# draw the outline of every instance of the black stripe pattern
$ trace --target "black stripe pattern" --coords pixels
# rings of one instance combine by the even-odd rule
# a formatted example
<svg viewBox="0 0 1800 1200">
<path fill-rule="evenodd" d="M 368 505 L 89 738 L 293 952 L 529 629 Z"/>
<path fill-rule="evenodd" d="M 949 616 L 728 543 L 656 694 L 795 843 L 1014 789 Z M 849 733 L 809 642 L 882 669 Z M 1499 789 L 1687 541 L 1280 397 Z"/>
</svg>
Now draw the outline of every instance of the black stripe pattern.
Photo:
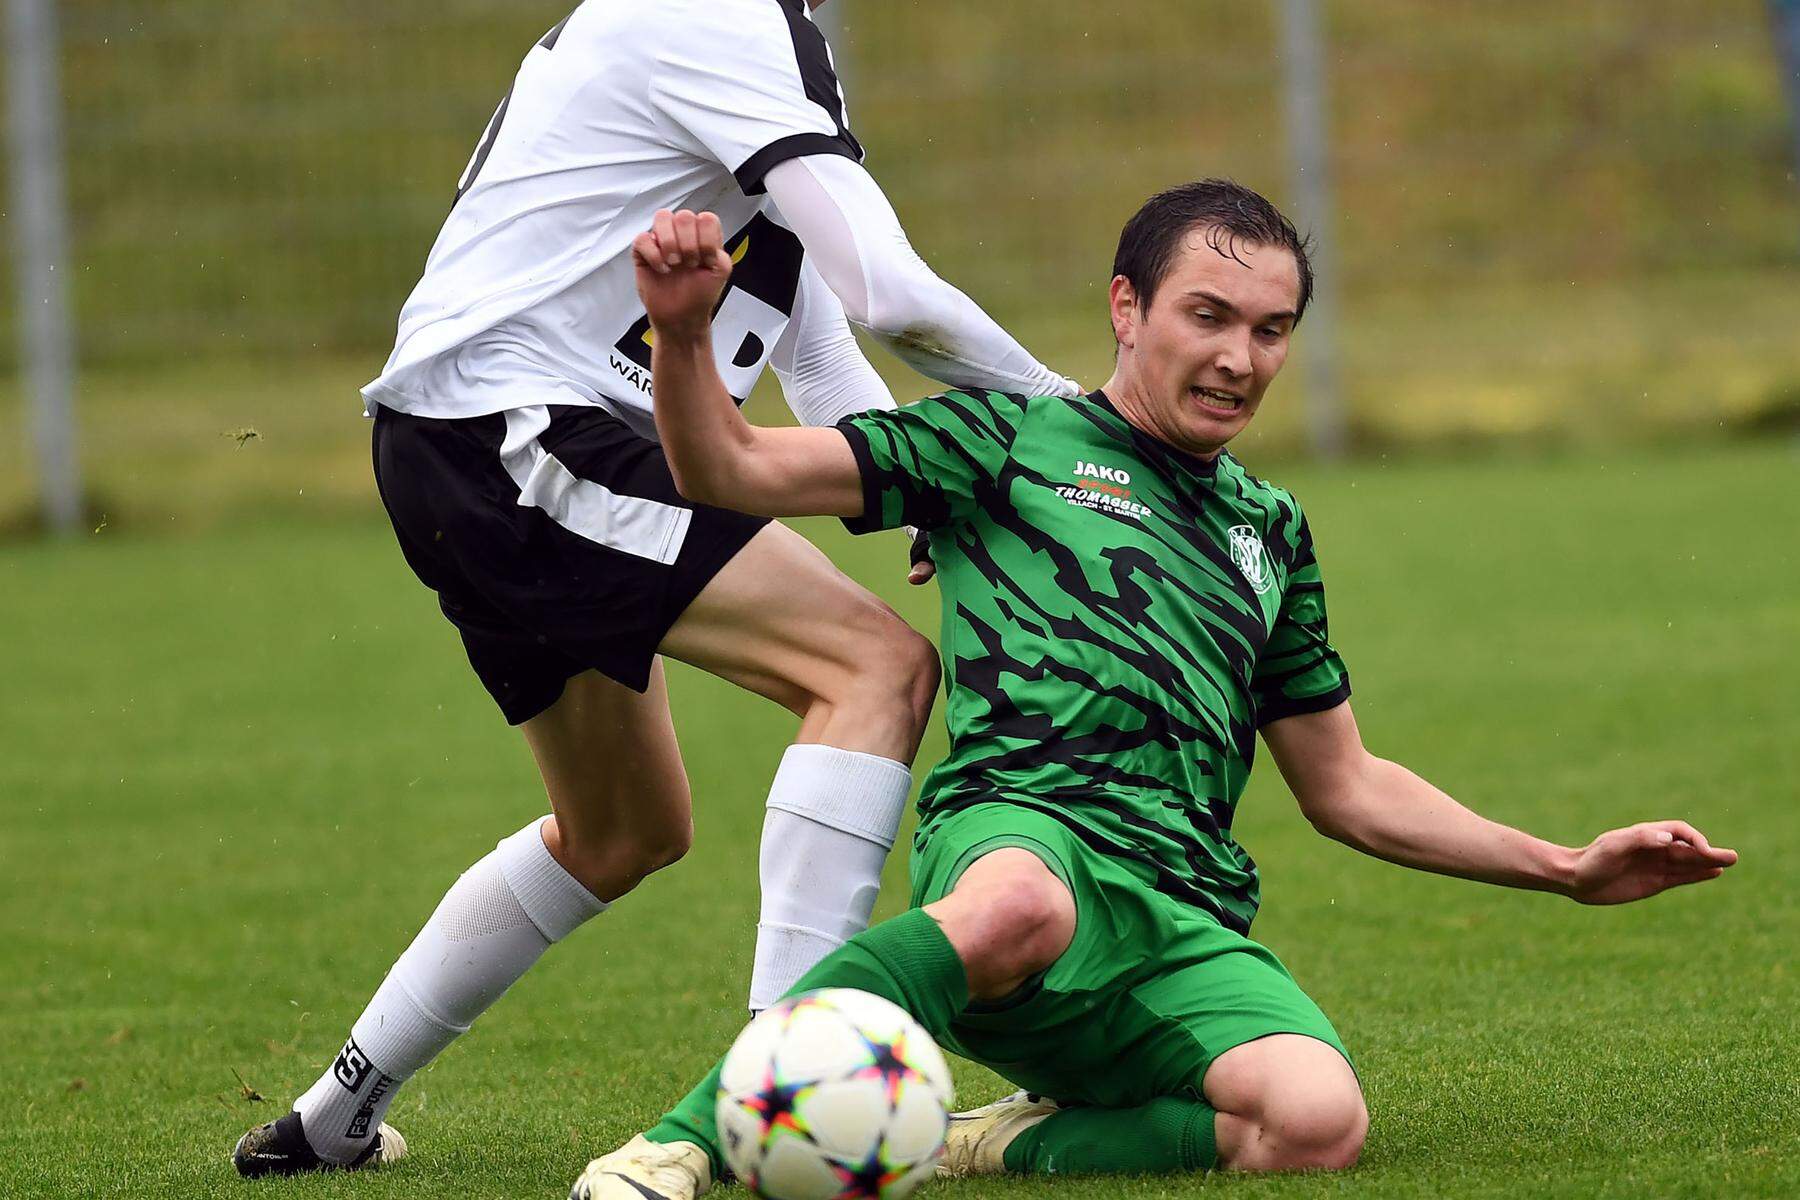
<svg viewBox="0 0 1800 1200">
<path fill-rule="evenodd" d="M 934 817 L 998 798 L 1054 816 L 1093 849 L 1124 861 L 1151 886 L 1246 932 L 1260 899 L 1255 863 L 1231 835 L 1233 816 L 1254 759 L 1256 729 L 1270 720 L 1340 704 L 1349 694 L 1348 676 L 1328 637 L 1323 586 L 1307 523 L 1292 495 L 1249 474 L 1227 453 L 1208 463 L 1174 451 L 1132 429 L 1099 394 L 1078 400 L 954 392 L 889 412 L 863 414 L 842 423 L 864 477 L 865 515 L 846 523 L 856 532 L 912 524 L 927 527 L 947 608 L 943 633 L 951 749 L 924 784 L 920 838 L 929 841 Z"/>
</svg>

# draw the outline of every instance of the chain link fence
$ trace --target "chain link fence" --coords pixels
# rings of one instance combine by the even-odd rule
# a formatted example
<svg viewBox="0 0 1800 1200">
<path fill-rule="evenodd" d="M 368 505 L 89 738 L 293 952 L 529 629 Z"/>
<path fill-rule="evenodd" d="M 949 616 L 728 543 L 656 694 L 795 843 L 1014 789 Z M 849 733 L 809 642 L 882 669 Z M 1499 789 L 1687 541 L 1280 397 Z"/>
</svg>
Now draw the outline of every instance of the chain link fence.
<svg viewBox="0 0 1800 1200">
<path fill-rule="evenodd" d="M 1800 379 L 1800 197 L 1766 0 L 1519 0 L 1511 5 L 1335 0 L 1326 8 L 1345 380 L 1363 435 L 1376 438 L 1419 411 L 1447 419 L 1471 403 L 1497 428 L 1538 419 L 1574 391 L 1602 386 L 1634 403 L 1674 378 L 1679 390 L 1723 388 L 1749 406 Z M 338 357 L 375 370 L 467 157 L 525 49 L 564 13 L 571 0 L 271 0 L 257 5 L 207 0 L 65 0 L 61 13 L 75 299 L 83 364 L 145 371 L 214 360 Z M 1229 174 L 1287 200 L 1275 5 L 1211 0 L 983 0 L 836 0 L 853 119 L 921 252 L 1049 357 L 1091 375 L 1105 368 L 1104 288 L 1116 229 L 1149 190 L 1200 174 Z M 1733 358 L 1731 379 L 1717 377 L 1719 354 Z"/>
</svg>

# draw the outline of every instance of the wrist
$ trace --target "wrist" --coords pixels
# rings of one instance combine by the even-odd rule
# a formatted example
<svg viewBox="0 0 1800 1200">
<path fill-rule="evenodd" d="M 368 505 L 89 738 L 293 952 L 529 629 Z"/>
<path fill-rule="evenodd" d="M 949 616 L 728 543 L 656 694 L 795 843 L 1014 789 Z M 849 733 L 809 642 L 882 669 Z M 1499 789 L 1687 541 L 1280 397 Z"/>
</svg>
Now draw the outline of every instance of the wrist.
<svg viewBox="0 0 1800 1200">
<path fill-rule="evenodd" d="M 709 312 L 691 319 L 669 320 L 652 319 L 651 324 L 657 342 L 671 347 L 696 347 L 710 344 L 711 316 Z"/>
<path fill-rule="evenodd" d="M 1542 844 L 1539 867 L 1539 873 L 1546 890 L 1570 897 L 1574 895 L 1577 882 L 1577 868 L 1581 853 L 1579 849 L 1546 842 Z"/>
</svg>

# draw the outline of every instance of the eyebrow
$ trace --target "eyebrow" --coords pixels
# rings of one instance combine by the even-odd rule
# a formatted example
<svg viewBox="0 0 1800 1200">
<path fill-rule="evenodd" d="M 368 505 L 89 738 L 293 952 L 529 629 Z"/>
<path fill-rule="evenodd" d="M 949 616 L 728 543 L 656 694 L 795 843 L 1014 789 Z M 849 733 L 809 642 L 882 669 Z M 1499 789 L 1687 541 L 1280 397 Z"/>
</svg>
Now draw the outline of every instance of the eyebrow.
<svg viewBox="0 0 1800 1200">
<path fill-rule="evenodd" d="M 1240 310 L 1234 305 L 1223 297 L 1202 289 L 1191 289 L 1184 294 L 1187 299 L 1200 299 L 1215 307 L 1232 314 L 1238 314 Z M 1259 320 L 1257 324 L 1295 318 L 1297 314 L 1289 309 L 1269 314 Z"/>
</svg>

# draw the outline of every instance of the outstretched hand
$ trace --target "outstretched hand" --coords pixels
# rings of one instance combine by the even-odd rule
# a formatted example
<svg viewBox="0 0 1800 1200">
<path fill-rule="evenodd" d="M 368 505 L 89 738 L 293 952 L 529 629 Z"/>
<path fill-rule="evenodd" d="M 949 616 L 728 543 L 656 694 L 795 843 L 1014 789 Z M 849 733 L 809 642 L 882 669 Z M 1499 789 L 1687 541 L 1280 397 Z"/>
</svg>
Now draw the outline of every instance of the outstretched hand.
<svg viewBox="0 0 1800 1200">
<path fill-rule="evenodd" d="M 1682 821 L 1666 820 L 1638 824 L 1602 834 L 1579 852 L 1568 894 L 1579 902 L 1597 905 L 1625 903 L 1646 898 L 1670 888 L 1714 879 L 1739 858 L 1734 850 L 1712 847 L 1698 830 Z"/>
<path fill-rule="evenodd" d="M 655 215 L 652 229 L 636 236 L 632 245 L 637 289 L 653 327 L 661 331 L 689 333 L 704 330 L 732 272 L 732 262 L 723 249 L 722 225 L 715 213 L 660 210 Z"/>
</svg>

